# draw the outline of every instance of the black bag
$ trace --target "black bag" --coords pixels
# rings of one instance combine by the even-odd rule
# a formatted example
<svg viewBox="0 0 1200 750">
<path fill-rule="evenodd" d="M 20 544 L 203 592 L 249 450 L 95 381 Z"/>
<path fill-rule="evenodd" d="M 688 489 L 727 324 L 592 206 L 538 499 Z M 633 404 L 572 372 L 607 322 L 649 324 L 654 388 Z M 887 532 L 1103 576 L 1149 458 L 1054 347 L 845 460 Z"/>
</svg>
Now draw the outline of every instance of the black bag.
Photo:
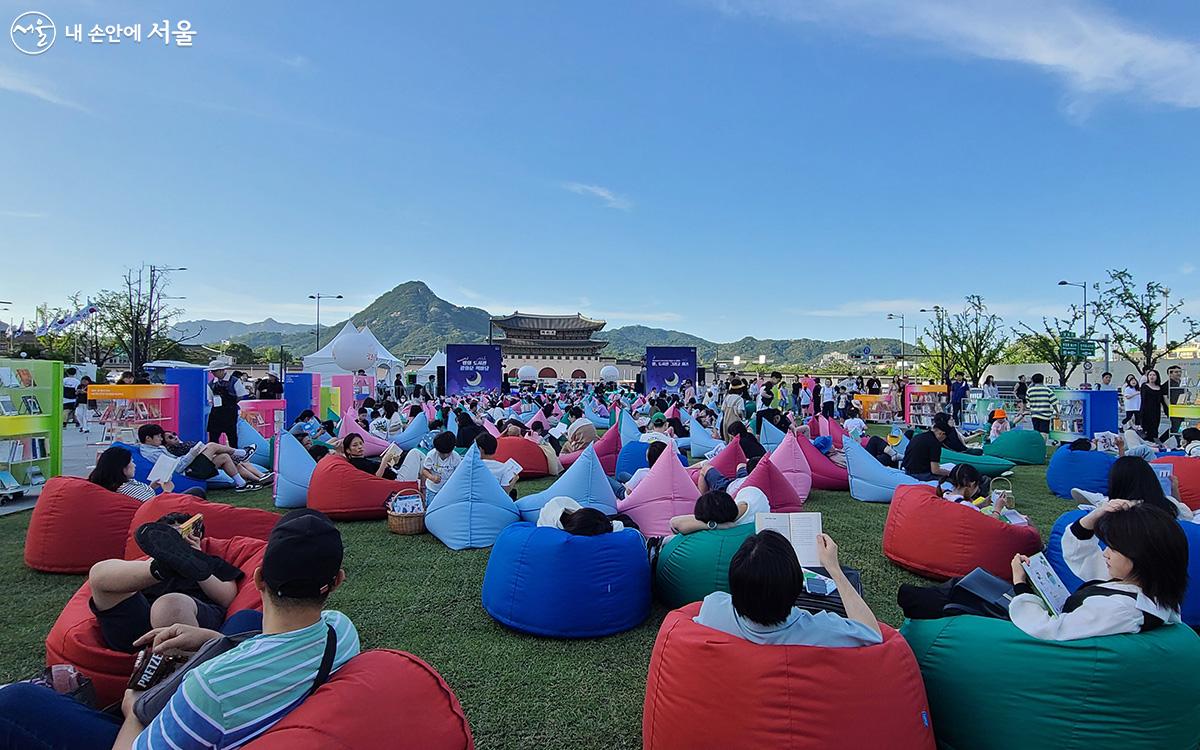
<svg viewBox="0 0 1200 750">
<path fill-rule="evenodd" d="M 977 568 L 951 585 L 949 602 L 943 607 L 943 611 L 947 616 L 972 615 L 1009 620 L 1008 606 L 1013 597 L 1013 588 L 1012 584 L 980 568 Z"/>
</svg>

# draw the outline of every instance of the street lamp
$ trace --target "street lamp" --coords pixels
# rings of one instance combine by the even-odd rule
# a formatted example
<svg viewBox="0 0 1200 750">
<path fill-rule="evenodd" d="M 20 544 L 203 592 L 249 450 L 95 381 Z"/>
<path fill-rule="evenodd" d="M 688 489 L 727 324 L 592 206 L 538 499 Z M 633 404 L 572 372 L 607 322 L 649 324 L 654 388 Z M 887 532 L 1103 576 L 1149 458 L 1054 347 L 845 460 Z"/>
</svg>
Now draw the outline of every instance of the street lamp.
<svg viewBox="0 0 1200 750">
<path fill-rule="evenodd" d="M 946 309 L 939 305 L 935 305 L 931 308 L 923 308 L 918 312 L 925 313 L 933 313 L 937 322 L 938 332 L 939 360 L 940 367 L 943 384 L 949 385 L 949 373 L 947 373 L 944 326 Z"/>
<path fill-rule="evenodd" d="M 340 294 L 334 295 L 319 293 L 308 295 L 309 299 L 316 300 L 316 328 L 315 332 L 316 338 L 316 350 L 320 351 L 320 300 L 324 298 L 329 299 L 343 299 L 343 295 Z"/>
<path fill-rule="evenodd" d="M 901 336 L 901 346 L 900 361 L 901 375 L 904 376 L 905 358 L 905 329 L 906 327 L 904 314 L 894 314 L 890 313 L 886 316 L 888 320 L 900 320 Z"/>
<path fill-rule="evenodd" d="M 1087 312 L 1088 305 L 1087 298 L 1087 286 L 1086 282 L 1072 282 L 1061 279 L 1058 283 L 1059 286 L 1071 286 L 1083 289 L 1083 326 L 1082 337 L 1085 341 L 1090 340 L 1088 325 Z M 1085 366 L 1083 385 L 1088 387 L 1088 368 Z"/>
</svg>

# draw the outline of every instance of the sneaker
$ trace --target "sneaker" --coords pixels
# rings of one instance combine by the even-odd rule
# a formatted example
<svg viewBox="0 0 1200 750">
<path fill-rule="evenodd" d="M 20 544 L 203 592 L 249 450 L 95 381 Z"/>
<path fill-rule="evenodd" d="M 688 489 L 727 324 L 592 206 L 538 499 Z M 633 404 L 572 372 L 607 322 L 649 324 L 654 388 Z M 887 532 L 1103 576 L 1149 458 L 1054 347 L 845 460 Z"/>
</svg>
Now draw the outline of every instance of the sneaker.
<svg viewBox="0 0 1200 750">
<path fill-rule="evenodd" d="M 1073 488 L 1071 491 L 1072 498 L 1082 504 L 1088 504 L 1094 506 L 1098 506 L 1108 499 L 1103 493 L 1094 492 L 1083 490 L 1079 488 Z"/>
<path fill-rule="evenodd" d="M 273 479 L 276 473 L 272 471 L 268 471 L 263 474 L 263 476 L 255 482 L 259 486 L 265 486 L 273 483 Z"/>
<path fill-rule="evenodd" d="M 235 488 L 234 491 L 236 493 L 243 493 L 252 492 L 260 489 L 260 485 L 256 483 L 252 482 L 247 482 L 240 487 Z"/>
<path fill-rule="evenodd" d="M 250 459 L 252 455 L 256 452 L 256 446 L 251 445 L 243 449 L 245 456 L 239 461 L 245 461 Z"/>
<path fill-rule="evenodd" d="M 141 525 L 135 533 L 135 540 L 141 550 L 152 558 L 151 572 L 157 580 L 164 580 L 173 575 L 197 582 L 207 579 L 212 573 L 212 562 L 190 546 L 177 529 L 161 522 L 153 522 Z"/>
</svg>

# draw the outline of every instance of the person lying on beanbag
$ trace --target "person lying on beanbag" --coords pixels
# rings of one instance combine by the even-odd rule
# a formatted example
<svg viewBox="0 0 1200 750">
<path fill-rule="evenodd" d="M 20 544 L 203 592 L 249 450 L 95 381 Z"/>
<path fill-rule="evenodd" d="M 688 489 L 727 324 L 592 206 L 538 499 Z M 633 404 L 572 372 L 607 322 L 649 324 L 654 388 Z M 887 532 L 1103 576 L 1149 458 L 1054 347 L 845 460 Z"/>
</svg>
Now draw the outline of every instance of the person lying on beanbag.
<svg viewBox="0 0 1200 750">
<path fill-rule="evenodd" d="M 670 522 L 671 529 L 677 533 L 686 534 L 704 530 L 728 528 L 754 522 L 757 514 L 770 512 L 769 502 L 764 493 L 756 487 L 746 487 L 738 493 L 736 500 L 723 490 L 711 490 L 700 496 L 696 501 L 694 514 L 673 517 Z"/>
</svg>

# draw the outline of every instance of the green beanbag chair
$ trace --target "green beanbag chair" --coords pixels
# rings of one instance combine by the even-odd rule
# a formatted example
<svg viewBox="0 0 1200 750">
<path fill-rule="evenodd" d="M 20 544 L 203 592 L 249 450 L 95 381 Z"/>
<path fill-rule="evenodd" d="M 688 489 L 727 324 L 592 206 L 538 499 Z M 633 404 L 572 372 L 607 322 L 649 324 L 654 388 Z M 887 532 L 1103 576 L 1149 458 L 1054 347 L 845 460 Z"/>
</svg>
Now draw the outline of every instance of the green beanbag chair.
<svg viewBox="0 0 1200 750">
<path fill-rule="evenodd" d="M 1046 461 L 1046 448 L 1045 439 L 1042 434 L 1032 430 L 1022 429 L 1008 431 L 1000 434 L 996 439 L 983 447 L 983 451 L 986 456 L 991 456 L 1008 460 L 1020 465 L 1044 465 Z"/>
<path fill-rule="evenodd" d="M 900 630 L 917 658 L 926 687 L 936 739 L 943 750 L 1012 750 L 1016 748 L 1053 748 L 1057 750 L 1193 750 L 1200 742 L 1200 637 L 1185 625 L 1164 626 L 1146 633 L 1108 636 L 1063 642 L 1039 640 L 1027 635 L 1007 620 L 962 616 L 942 619 L 906 621 Z"/>
<path fill-rule="evenodd" d="M 679 534 L 672 537 L 661 549 L 656 564 L 656 590 L 658 598 L 667 606 L 673 609 L 701 600 L 710 593 L 729 590 L 728 574 L 730 560 L 746 538 L 755 533 L 755 524 L 747 523 L 732 528 L 700 531 L 685 535 Z"/>
<path fill-rule="evenodd" d="M 1009 460 L 986 455 L 977 455 L 957 452 L 943 448 L 941 452 L 941 463 L 968 464 L 973 466 L 986 476 L 995 477 L 1014 468 L 1015 464 Z"/>
</svg>

